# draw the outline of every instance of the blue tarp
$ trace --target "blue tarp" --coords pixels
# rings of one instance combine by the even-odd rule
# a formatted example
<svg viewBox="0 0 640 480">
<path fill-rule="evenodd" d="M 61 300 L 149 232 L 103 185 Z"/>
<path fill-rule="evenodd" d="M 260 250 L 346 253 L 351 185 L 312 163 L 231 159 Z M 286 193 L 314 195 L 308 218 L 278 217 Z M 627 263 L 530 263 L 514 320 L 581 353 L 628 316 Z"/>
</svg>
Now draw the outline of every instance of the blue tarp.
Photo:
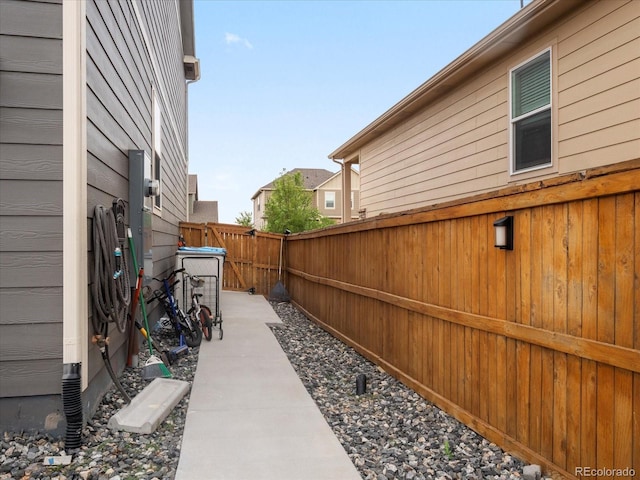
<svg viewBox="0 0 640 480">
<path fill-rule="evenodd" d="M 226 249 L 217 247 L 179 247 L 178 250 L 179 252 L 200 254 L 219 255 L 226 256 Z"/>
</svg>

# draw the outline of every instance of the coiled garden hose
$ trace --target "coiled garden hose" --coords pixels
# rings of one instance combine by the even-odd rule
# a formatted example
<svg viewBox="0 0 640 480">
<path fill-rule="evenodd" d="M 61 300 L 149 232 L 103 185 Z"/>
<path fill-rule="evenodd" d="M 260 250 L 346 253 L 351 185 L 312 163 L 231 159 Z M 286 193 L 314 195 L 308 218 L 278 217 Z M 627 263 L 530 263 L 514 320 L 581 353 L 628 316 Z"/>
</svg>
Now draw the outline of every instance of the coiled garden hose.
<svg viewBox="0 0 640 480">
<path fill-rule="evenodd" d="M 93 227 L 93 243 L 94 267 L 92 287 L 93 305 L 92 321 L 95 334 L 93 338 L 94 343 L 99 347 L 106 368 L 112 380 L 126 402 L 130 404 L 130 398 L 119 381 L 111 365 L 108 346 L 109 342 L 108 334 L 109 328 L 109 323 L 114 323 L 120 332 L 124 333 L 127 325 L 129 306 L 131 301 L 130 282 L 126 258 L 123 254 L 125 238 L 124 211 L 124 201 L 120 199 L 115 199 L 111 210 L 99 205 L 94 208 Z"/>
<path fill-rule="evenodd" d="M 124 232 L 124 216 L 114 213 L 115 206 L 121 204 L 119 199 L 114 204 L 114 209 L 106 208 L 101 205 L 97 205 L 94 210 L 93 223 L 93 243 L 94 265 L 92 288 L 93 304 L 92 323 L 96 334 L 103 334 L 105 323 L 114 323 L 120 332 L 124 334 L 127 324 L 128 308 L 131 300 L 130 281 L 126 257 L 123 253 L 125 238 L 120 242 L 118 236 L 119 231 Z"/>
</svg>

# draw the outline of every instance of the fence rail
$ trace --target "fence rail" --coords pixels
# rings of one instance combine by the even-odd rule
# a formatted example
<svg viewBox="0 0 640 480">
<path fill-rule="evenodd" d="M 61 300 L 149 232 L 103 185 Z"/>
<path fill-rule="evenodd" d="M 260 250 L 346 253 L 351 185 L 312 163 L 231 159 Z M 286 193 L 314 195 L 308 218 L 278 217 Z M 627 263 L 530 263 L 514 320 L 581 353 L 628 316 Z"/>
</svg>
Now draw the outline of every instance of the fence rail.
<svg viewBox="0 0 640 480">
<path fill-rule="evenodd" d="M 602 169 L 505 190 L 442 206 L 346 224 L 287 238 L 288 290 L 294 302 L 311 318 L 427 398 L 492 441 L 524 459 L 572 479 L 578 467 L 598 469 L 633 468 L 640 475 L 640 162 L 636 161 L 616 169 Z M 494 220 L 506 215 L 514 216 L 514 251 L 494 249 Z"/>
</svg>

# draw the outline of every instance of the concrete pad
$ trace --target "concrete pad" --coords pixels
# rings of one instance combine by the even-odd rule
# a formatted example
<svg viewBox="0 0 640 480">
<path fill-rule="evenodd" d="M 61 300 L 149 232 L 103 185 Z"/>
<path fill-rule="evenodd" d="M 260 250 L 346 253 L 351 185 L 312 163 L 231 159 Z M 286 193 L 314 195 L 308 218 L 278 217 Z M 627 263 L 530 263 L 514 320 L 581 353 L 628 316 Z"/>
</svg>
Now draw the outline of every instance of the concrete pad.
<svg viewBox="0 0 640 480">
<path fill-rule="evenodd" d="M 285 357 L 278 361 L 257 357 L 237 357 L 234 362 L 216 362 L 215 381 L 194 382 L 190 399 L 190 408 L 198 409 L 201 404 L 206 410 L 219 409 L 227 409 L 232 405 L 238 408 L 257 408 L 293 406 L 307 403 L 310 399 L 309 395 Z M 200 371 L 200 364 L 196 376 Z M 281 371 L 286 370 L 286 375 Z M 283 365 L 286 360 L 287 364 Z"/>
<path fill-rule="evenodd" d="M 120 410 L 110 418 L 108 426 L 115 430 L 123 430 L 128 432 L 148 434 L 154 432 L 157 427 L 168 415 L 173 408 L 177 405 L 187 392 L 189 388 L 189 383 L 181 380 L 162 378 L 156 378 L 132 399 L 131 403 Z"/>
<path fill-rule="evenodd" d="M 246 480 L 290 480 L 303 478 L 313 480 L 357 480 L 361 478 L 348 456 L 295 372 L 267 324 L 282 323 L 264 297 L 224 291 L 221 300 L 225 332 L 224 340 L 203 343 L 200 350 L 197 369 L 191 393 L 176 480 L 211 479 Z"/>
<path fill-rule="evenodd" d="M 223 340 L 218 340 L 214 331 L 214 339 L 210 342 L 203 341 L 201 345 L 200 354 L 206 359 L 211 355 L 215 355 L 216 358 L 235 358 L 239 356 L 265 356 L 266 352 L 261 351 L 266 348 L 277 350 L 282 350 L 274 336 L 272 342 L 264 339 L 265 334 L 269 334 L 273 336 L 268 326 L 263 324 L 260 329 L 253 325 L 240 324 L 236 321 L 234 325 L 228 329 L 226 320 L 223 324 L 224 328 L 224 335 Z M 260 345 L 261 350 L 256 349 L 256 345 Z"/>
</svg>

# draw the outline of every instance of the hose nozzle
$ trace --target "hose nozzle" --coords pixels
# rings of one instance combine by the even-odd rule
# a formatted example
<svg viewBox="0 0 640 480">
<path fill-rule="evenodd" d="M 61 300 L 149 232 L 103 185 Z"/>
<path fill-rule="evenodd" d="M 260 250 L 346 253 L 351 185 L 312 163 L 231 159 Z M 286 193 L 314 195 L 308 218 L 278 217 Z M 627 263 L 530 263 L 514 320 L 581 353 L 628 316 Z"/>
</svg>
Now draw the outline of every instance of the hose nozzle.
<svg viewBox="0 0 640 480">
<path fill-rule="evenodd" d="M 120 248 L 116 247 L 114 251 L 114 255 L 116 259 L 116 266 L 117 270 L 115 271 L 113 275 L 113 279 L 116 280 L 122 273 L 122 252 Z"/>
</svg>

